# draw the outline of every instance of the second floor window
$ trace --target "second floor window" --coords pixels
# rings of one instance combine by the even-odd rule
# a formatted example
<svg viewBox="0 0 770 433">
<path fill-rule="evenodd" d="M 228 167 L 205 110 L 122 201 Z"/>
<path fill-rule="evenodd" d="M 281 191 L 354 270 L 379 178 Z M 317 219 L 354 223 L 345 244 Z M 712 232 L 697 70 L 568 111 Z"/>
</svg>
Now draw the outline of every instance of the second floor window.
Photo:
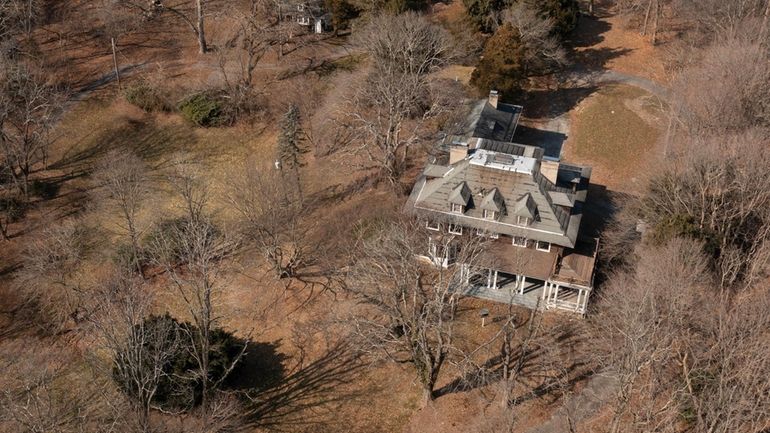
<svg viewBox="0 0 770 433">
<path fill-rule="evenodd" d="M 517 225 L 524 226 L 528 226 L 530 221 L 530 219 L 526 217 L 518 216 L 517 217 Z"/>
<path fill-rule="evenodd" d="M 492 220 L 496 219 L 496 212 L 494 211 L 487 210 L 483 210 L 483 218 L 485 219 Z"/>
<path fill-rule="evenodd" d="M 429 230 L 438 231 L 442 228 L 441 227 L 440 223 L 428 221 L 426 221 L 426 228 Z"/>
<path fill-rule="evenodd" d="M 551 248 L 551 244 L 548 242 L 541 241 L 537 241 L 536 245 L 536 249 L 540 251 L 549 252 Z"/>
<path fill-rule="evenodd" d="M 459 204 L 453 203 L 451 203 L 451 212 L 454 213 L 463 213 L 464 211 L 464 206 Z"/>
<path fill-rule="evenodd" d="M 459 225 L 453 224 L 449 224 L 448 227 L 448 231 L 450 234 L 461 235 L 462 235 L 463 231 L 463 227 Z"/>
</svg>

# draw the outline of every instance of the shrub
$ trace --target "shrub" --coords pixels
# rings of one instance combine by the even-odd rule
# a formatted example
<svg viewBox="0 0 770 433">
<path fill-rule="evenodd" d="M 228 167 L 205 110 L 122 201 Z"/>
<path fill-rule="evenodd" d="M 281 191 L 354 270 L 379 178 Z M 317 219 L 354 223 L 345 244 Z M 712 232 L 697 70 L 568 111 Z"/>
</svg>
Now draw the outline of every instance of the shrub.
<svg viewBox="0 0 770 433">
<path fill-rule="evenodd" d="M 199 126 L 206 127 L 218 126 L 224 124 L 226 119 L 223 113 L 222 103 L 219 99 L 205 93 L 199 93 L 184 99 L 179 105 L 179 109 L 183 117 L 195 124 Z"/>
<path fill-rule="evenodd" d="M 148 112 L 159 111 L 171 111 L 171 105 L 166 94 L 148 81 L 143 80 L 133 84 L 127 88 L 124 93 L 126 100 L 130 103 Z"/>
<path fill-rule="evenodd" d="M 39 197 L 43 199 L 48 200 L 53 198 L 57 195 L 60 188 L 60 184 L 55 182 L 40 180 L 34 180 L 30 185 L 29 191 L 31 195 Z"/>
<path fill-rule="evenodd" d="M 519 92 L 526 78 L 525 66 L 522 62 L 526 56 L 526 47 L 522 42 L 518 32 L 512 26 L 507 24 L 499 29 L 486 43 L 483 53 L 483 57 L 472 74 L 470 84 L 477 88 L 482 95 L 486 94 L 493 89 L 502 91 L 503 95 L 510 96 Z"/>
<path fill-rule="evenodd" d="M 161 366 L 164 374 L 159 381 L 157 391 L 153 398 L 153 403 L 167 410 L 188 409 L 201 403 L 202 382 L 196 371 L 198 366 L 190 350 L 184 347 L 191 341 L 189 337 L 198 338 L 198 327 L 188 322 L 180 322 L 167 313 L 162 316 L 152 315 L 145 319 L 142 324 L 134 327 L 135 336 L 152 336 L 152 338 L 143 338 L 144 355 L 147 359 L 142 360 L 149 366 L 153 366 L 153 355 L 162 352 L 171 354 L 167 363 Z M 211 333 L 208 376 L 214 381 L 221 380 L 246 343 L 224 330 L 215 327 Z M 121 371 L 131 370 L 120 363 L 131 357 L 121 352 L 116 355 L 117 366 L 113 370 L 113 377 L 121 390 L 135 399 L 137 392 L 132 381 L 121 376 Z M 123 351 L 129 351 L 132 347 L 125 347 Z"/>
</svg>

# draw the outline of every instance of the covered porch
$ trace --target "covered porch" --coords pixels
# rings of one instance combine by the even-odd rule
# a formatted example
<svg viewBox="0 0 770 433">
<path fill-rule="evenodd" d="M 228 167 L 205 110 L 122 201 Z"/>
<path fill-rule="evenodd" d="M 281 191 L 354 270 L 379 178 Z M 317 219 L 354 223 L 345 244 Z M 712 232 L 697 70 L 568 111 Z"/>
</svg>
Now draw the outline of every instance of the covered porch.
<svg viewBox="0 0 770 433">
<path fill-rule="evenodd" d="M 527 276 L 508 273 L 493 269 L 482 269 L 472 272 L 468 269 L 464 268 L 467 286 L 464 294 L 503 303 L 510 303 L 523 306 L 527 308 L 544 310 L 553 309 L 585 314 L 590 291 L 590 287 L 581 287 L 549 279 L 545 280 Z"/>
</svg>

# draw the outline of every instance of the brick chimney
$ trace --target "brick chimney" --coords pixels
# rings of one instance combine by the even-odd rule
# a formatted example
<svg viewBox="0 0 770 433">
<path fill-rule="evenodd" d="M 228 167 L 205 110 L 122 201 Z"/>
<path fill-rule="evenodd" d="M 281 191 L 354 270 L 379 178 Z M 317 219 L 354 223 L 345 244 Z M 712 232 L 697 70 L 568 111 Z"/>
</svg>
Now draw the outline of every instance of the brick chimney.
<svg viewBox="0 0 770 433">
<path fill-rule="evenodd" d="M 451 144 L 449 150 L 449 163 L 450 165 L 460 161 L 466 158 L 468 154 L 468 149 L 469 149 L 467 145 L 457 144 Z"/>
<path fill-rule="evenodd" d="M 488 99 L 489 104 L 495 108 L 497 108 L 500 95 L 500 93 L 496 90 L 490 90 L 489 96 Z"/>
</svg>

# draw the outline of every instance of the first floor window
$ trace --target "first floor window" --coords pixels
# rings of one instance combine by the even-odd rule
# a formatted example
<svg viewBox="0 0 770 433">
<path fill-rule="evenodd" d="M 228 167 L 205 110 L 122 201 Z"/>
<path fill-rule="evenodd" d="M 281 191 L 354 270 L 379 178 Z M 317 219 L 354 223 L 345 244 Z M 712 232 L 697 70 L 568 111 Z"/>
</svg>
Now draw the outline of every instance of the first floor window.
<svg viewBox="0 0 770 433">
<path fill-rule="evenodd" d="M 513 236 L 512 240 L 512 244 L 515 246 L 522 247 L 526 247 L 527 245 L 527 238 L 522 236 Z"/>
<path fill-rule="evenodd" d="M 439 231 L 441 227 L 440 223 L 428 221 L 426 221 L 426 227 L 428 230 Z"/>
<path fill-rule="evenodd" d="M 448 227 L 448 231 L 450 234 L 461 235 L 462 235 L 463 231 L 463 227 L 459 225 L 455 224 L 449 224 Z"/>
<path fill-rule="evenodd" d="M 537 241 L 536 248 L 540 251 L 549 252 L 551 247 L 551 243 L 542 241 Z"/>
</svg>

